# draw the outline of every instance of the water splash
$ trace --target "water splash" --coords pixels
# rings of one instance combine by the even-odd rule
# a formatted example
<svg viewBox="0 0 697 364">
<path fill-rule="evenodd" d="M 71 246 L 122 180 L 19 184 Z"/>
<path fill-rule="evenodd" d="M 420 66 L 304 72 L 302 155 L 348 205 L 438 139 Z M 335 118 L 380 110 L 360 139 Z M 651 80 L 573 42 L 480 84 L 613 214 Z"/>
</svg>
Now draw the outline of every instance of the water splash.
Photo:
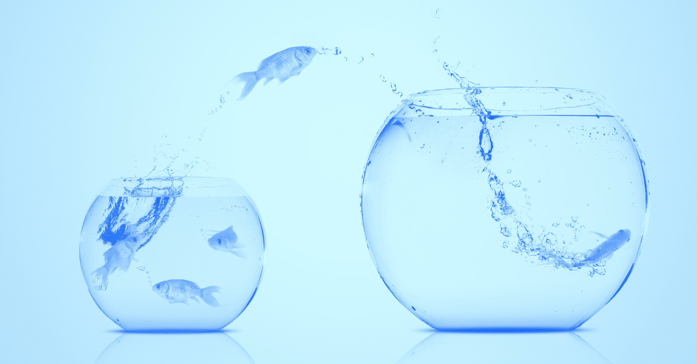
<svg viewBox="0 0 697 364">
<path fill-rule="evenodd" d="M 628 241 L 629 231 L 623 236 L 622 230 L 585 253 L 573 252 L 568 252 L 566 241 L 559 241 L 554 233 L 543 230 L 536 239 L 533 227 L 523 222 L 513 206 L 507 200 L 504 184 L 490 168 L 489 164 L 493 157 L 494 144 L 487 122 L 490 118 L 491 113 L 478 97 L 482 91 L 479 85 L 458 74 L 455 70 L 459 64 L 454 67 L 441 59 L 436 45 L 440 37 L 436 37 L 433 42 L 433 53 L 448 76 L 457 82 L 460 87 L 464 91 L 463 98 L 472 110 L 472 114 L 477 116 L 481 124 L 478 153 L 486 164 L 482 172 L 488 172 L 488 183 L 493 195 L 489 209 L 493 220 L 499 222 L 501 235 L 507 238 L 515 237 L 516 242 L 510 249 L 516 253 L 531 257 L 536 257 L 539 262 L 574 271 L 586 267 L 590 267 L 589 276 L 605 274 L 604 266 L 607 259 L 611 258 L 612 253 Z M 575 215 L 566 226 L 574 229 L 574 239 L 577 240 L 580 228 L 575 228 L 578 224 L 578 219 Z M 515 180 L 508 183 L 517 188 L 522 185 L 521 181 Z M 505 240 L 502 246 L 508 249 L 511 244 L 509 240 Z M 529 194 L 525 196 L 526 204 L 531 205 Z M 552 227 L 558 227 L 560 223 L 554 223 Z M 507 173 L 512 173 L 508 168 Z M 527 192 L 527 187 L 522 190 Z"/>
<path fill-rule="evenodd" d="M 125 179 L 124 194 L 120 196 L 108 196 L 108 204 L 103 213 L 105 219 L 98 227 L 98 239 L 110 247 L 104 254 L 104 265 L 93 272 L 95 288 L 99 290 L 107 290 L 109 275 L 118 270 L 127 271 L 137 252 L 149 243 L 160 228 L 167 220 L 177 199 L 183 191 L 183 177 L 171 178 Z"/>
<path fill-rule="evenodd" d="M 479 139 L 479 144 L 480 154 L 485 161 L 491 161 L 491 153 L 493 149 L 493 145 L 490 134 L 489 130 L 485 127 L 483 127 L 480 132 Z"/>
<path fill-rule="evenodd" d="M 449 64 L 441 59 L 436 46 L 441 36 L 434 37 L 432 44 L 432 53 L 436 56 L 438 63 L 442 65 L 443 69 L 445 70 L 449 77 L 453 78 L 460 86 L 460 88 L 467 89 L 471 89 L 480 85 L 471 81 L 470 81 L 465 77 L 458 74 L 455 70 L 451 68 Z M 456 67 L 459 66 L 459 62 Z"/>
<path fill-rule="evenodd" d="M 489 171 L 488 179 L 488 183 L 495 196 L 490 205 L 491 217 L 498 222 L 505 218 L 516 214 L 515 209 L 507 202 L 503 184 L 501 181 L 492 171 Z"/>
</svg>

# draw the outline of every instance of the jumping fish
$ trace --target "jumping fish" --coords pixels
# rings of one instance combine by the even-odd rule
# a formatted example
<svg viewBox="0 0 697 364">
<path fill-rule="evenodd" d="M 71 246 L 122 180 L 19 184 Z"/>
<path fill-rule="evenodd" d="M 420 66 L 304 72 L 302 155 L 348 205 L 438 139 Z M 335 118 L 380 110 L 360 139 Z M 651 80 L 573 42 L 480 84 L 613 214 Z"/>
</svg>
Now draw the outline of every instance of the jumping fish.
<svg viewBox="0 0 697 364">
<path fill-rule="evenodd" d="M 240 73 L 225 85 L 226 86 L 232 83 L 244 82 L 245 85 L 238 100 L 244 99 L 261 79 L 266 79 L 265 84 L 276 78 L 281 83 L 285 82 L 290 77 L 299 75 L 302 70 L 308 66 L 317 52 L 313 47 L 300 46 L 298 47 L 291 47 L 276 53 L 263 60 L 260 64 L 257 71 Z"/>
<path fill-rule="evenodd" d="M 171 304 L 178 303 L 182 303 L 187 304 L 188 299 L 192 299 L 199 303 L 198 298 L 201 298 L 207 305 L 214 307 L 218 307 L 219 303 L 212 294 L 219 292 L 219 286 L 210 286 L 202 289 L 195 283 L 187 280 L 175 279 L 163 281 L 156 284 L 151 289 Z"/>
<path fill-rule="evenodd" d="M 97 269 L 92 273 L 97 279 L 101 279 L 101 285 L 97 288 L 106 290 L 108 283 L 108 276 L 113 273 L 118 269 L 123 271 L 127 271 L 130 265 L 131 261 L 133 261 L 135 252 L 141 244 L 142 240 L 137 236 L 131 236 L 127 238 L 116 242 L 103 254 L 105 263 L 103 266 Z"/>
</svg>

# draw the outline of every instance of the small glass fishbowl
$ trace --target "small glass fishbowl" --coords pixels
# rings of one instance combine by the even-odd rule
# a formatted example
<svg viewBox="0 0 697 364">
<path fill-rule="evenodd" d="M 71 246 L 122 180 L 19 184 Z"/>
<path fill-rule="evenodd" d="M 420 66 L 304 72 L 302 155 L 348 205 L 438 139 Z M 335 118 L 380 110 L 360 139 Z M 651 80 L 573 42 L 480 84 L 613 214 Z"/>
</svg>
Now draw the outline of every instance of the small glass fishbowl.
<svg viewBox="0 0 697 364">
<path fill-rule="evenodd" d="M 361 200 L 362 218 L 369 251 L 385 285 L 410 312 L 434 328 L 443 330 L 534 329 L 567 330 L 577 328 L 603 307 L 616 295 L 631 273 L 639 253 L 648 218 L 648 191 L 644 162 L 624 122 L 601 95 L 582 90 L 558 88 L 478 87 L 427 91 L 409 96 L 390 114 L 377 135 L 365 167 Z"/>
<path fill-rule="evenodd" d="M 240 185 L 233 179 L 193 177 L 168 177 L 164 178 L 129 178 L 112 180 L 101 191 L 87 213 L 82 228 L 80 246 L 80 261 L 83 275 L 92 298 L 105 315 L 126 331 L 207 331 L 220 329 L 228 325 L 244 311 L 255 294 L 262 275 L 265 245 L 262 221 L 252 200 Z"/>
</svg>

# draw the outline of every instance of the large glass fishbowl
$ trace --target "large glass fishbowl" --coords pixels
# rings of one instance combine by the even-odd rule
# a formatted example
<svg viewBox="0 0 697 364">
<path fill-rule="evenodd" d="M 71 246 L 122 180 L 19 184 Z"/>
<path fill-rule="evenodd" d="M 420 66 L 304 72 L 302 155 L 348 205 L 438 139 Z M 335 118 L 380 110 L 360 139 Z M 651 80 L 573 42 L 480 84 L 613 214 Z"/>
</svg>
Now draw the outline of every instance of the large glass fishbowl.
<svg viewBox="0 0 697 364">
<path fill-rule="evenodd" d="M 370 254 L 385 285 L 406 309 L 433 328 L 444 330 L 525 330 L 530 329 L 569 330 L 579 327 L 609 302 L 618 293 L 630 275 L 639 254 L 648 219 L 648 190 L 644 164 L 635 142 L 623 121 L 600 94 L 581 90 L 559 88 L 475 87 L 420 92 L 407 98 L 389 116 L 378 133 L 365 167 L 361 203 L 363 224 Z"/>
<path fill-rule="evenodd" d="M 263 227 L 258 211 L 251 198 L 237 182 L 231 179 L 194 177 L 169 177 L 165 178 L 130 178 L 113 180 L 104 187 L 91 206 L 83 223 L 80 245 L 80 262 L 89 293 L 103 313 L 119 326 L 128 331 L 209 331 L 224 328 L 241 314 L 251 301 L 261 280 L 265 247 Z"/>
</svg>

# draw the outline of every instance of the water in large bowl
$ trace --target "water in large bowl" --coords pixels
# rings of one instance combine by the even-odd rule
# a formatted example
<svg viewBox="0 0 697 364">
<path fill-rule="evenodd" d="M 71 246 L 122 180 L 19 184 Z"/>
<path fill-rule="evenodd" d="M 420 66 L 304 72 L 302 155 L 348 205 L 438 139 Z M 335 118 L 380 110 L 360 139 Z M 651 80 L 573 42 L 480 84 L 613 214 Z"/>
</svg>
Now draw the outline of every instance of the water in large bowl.
<svg viewBox="0 0 697 364">
<path fill-rule="evenodd" d="M 629 276 L 639 252 L 648 217 L 648 193 L 642 158 L 624 123 L 600 95 L 580 90 L 556 88 L 484 88 L 441 90 L 413 94 L 389 116 L 377 136 L 365 168 L 362 197 L 362 218 L 369 249 L 382 281 L 407 310 L 436 329 L 572 329 L 581 325 L 611 300 Z"/>
<path fill-rule="evenodd" d="M 254 203 L 241 186 L 231 179 L 170 177 L 146 179 L 119 179 L 111 181 L 96 198 L 88 212 L 82 228 L 80 247 L 80 260 L 83 273 L 89 292 L 100 309 L 118 325 L 127 330 L 216 330 L 227 326 L 247 307 L 254 295 L 261 279 L 265 246 L 262 223 Z"/>
</svg>

